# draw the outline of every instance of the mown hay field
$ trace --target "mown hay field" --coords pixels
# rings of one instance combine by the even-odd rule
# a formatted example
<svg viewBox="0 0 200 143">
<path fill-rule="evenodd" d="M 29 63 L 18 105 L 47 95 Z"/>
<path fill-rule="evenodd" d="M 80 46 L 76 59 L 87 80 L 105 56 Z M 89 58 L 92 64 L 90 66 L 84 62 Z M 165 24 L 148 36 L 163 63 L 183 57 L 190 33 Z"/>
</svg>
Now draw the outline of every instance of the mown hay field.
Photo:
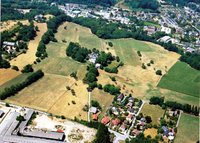
<svg viewBox="0 0 200 143">
<path fill-rule="evenodd" d="M 199 117 L 194 116 L 184 113 L 182 113 L 178 128 L 178 131 L 176 135 L 175 142 L 176 143 L 194 143 L 198 141 L 199 139 Z"/>
</svg>

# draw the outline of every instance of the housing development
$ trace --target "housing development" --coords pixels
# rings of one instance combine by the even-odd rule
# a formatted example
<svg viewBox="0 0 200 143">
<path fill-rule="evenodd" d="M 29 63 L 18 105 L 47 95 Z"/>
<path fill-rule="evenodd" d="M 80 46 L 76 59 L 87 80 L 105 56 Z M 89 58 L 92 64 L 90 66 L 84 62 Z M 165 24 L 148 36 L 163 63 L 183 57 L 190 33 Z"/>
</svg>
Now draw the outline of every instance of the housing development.
<svg viewBox="0 0 200 143">
<path fill-rule="evenodd" d="M 199 112 L 200 84 L 200 0 L 141 0 L 103 0 L 99 1 L 93 0 L 30 0 L 13 1 L 9 0 L 1 0 L 1 17 L 0 28 L 1 36 L 0 59 L 0 143 L 168 143 L 198 143 L 200 139 L 199 126 L 200 116 Z"/>
</svg>

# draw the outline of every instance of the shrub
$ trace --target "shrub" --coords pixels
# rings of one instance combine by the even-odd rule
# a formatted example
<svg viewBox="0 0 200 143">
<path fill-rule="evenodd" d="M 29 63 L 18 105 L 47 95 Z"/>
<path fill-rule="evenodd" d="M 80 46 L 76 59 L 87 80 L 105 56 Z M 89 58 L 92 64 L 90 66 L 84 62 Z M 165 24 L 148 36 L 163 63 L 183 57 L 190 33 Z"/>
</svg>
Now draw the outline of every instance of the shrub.
<svg viewBox="0 0 200 143">
<path fill-rule="evenodd" d="M 34 71 L 32 67 L 33 66 L 29 64 L 27 65 L 23 68 L 21 72 L 23 73 L 27 73 L 32 72 Z"/>
<path fill-rule="evenodd" d="M 77 103 L 73 100 L 72 99 L 72 104 L 76 104 Z"/>
<path fill-rule="evenodd" d="M 162 75 L 162 71 L 161 70 L 157 70 L 156 73 L 156 75 Z"/>
<path fill-rule="evenodd" d="M 19 71 L 19 68 L 16 66 L 12 66 L 13 71 L 14 70 Z"/>
</svg>

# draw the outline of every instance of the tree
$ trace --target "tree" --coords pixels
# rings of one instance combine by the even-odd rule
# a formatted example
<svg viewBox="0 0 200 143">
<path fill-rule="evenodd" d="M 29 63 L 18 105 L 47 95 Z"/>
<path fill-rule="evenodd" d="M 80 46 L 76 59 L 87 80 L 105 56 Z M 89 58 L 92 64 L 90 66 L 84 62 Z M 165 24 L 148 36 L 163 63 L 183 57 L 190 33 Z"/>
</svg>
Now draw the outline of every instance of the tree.
<svg viewBox="0 0 200 143">
<path fill-rule="evenodd" d="M 23 73 L 27 73 L 32 72 L 34 71 L 32 67 L 33 66 L 29 64 L 27 65 L 23 68 L 21 72 Z"/>
<path fill-rule="evenodd" d="M 103 88 L 105 92 L 107 92 L 111 94 L 111 95 L 115 95 L 120 94 L 120 89 L 119 88 L 114 86 L 115 85 L 107 84 L 103 87 Z"/>
<path fill-rule="evenodd" d="M 16 120 L 20 122 L 25 121 L 24 117 L 20 115 L 16 117 Z"/>
<path fill-rule="evenodd" d="M 111 143 L 110 138 L 110 134 L 107 127 L 105 125 L 101 124 L 100 124 L 97 131 L 96 136 L 96 140 L 95 138 L 94 143 Z"/>
<path fill-rule="evenodd" d="M 152 120 L 150 116 L 146 116 L 145 118 L 147 123 L 151 123 L 152 121 Z"/>
<path fill-rule="evenodd" d="M 164 102 L 164 98 L 162 97 L 156 97 L 154 96 L 150 98 L 150 104 L 153 104 L 162 106 Z"/>
<path fill-rule="evenodd" d="M 162 75 L 162 71 L 161 70 L 157 70 L 156 73 L 156 75 Z"/>
</svg>

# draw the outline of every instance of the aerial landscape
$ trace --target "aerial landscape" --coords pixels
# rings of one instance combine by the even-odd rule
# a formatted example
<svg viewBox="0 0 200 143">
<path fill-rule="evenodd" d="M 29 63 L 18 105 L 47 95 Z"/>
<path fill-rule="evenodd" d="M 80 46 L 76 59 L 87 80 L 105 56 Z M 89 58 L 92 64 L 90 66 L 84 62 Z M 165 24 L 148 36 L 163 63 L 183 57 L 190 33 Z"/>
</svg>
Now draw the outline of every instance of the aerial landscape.
<svg viewBox="0 0 200 143">
<path fill-rule="evenodd" d="M 1 37 L 0 60 L 0 143 L 199 143 L 200 139 L 200 41 L 200 0 L 19 0 L 1 0 L 1 14 L 0 29 Z"/>
</svg>

